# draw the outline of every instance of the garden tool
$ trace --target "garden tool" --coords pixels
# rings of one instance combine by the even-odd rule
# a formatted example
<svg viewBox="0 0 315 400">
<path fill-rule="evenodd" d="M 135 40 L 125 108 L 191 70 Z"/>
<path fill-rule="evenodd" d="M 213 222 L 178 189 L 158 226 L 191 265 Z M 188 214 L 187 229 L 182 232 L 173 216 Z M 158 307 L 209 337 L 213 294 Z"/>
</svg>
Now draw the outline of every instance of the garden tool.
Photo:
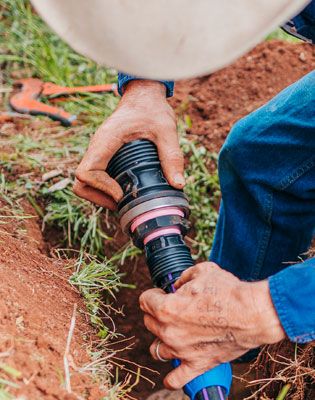
<svg viewBox="0 0 315 400">
<path fill-rule="evenodd" d="M 86 86 L 74 87 L 63 87 L 50 82 L 43 82 L 42 80 L 35 78 L 27 78 L 16 81 L 15 85 L 19 87 L 19 91 L 12 95 L 9 101 L 10 107 L 19 113 L 35 115 L 44 115 L 61 122 L 65 126 L 71 126 L 76 119 L 76 115 L 72 115 L 61 108 L 43 103 L 39 100 L 41 96 L 53 96 L 53 97 L 78 93 L 105 92 L 112 92 L 117 94 L 116 84 L 110 84 Z"/>
<path fill-rule="evenodd" d="M 188 201 L 182 190 L 175 189 L 169 185 L 162 171 L 156 147 L 153 143 L 147 140 L 137 140 L 124 145 L 114 156 L 110 162 L 107 169 L 108 174 L 119 183 L 122 188 L 124 195 L 118 206 L 121 227 L 132 239 L 136 246 L 144 250 L 146 259 L 154 286 L 164 289 L 168 294 L 175 291 L 174 284 L 182 272 L 194 264 L 189 248 L 184 242 L 184 238 L 189 228 L 188 218 L 189 214 L 189 206 Z M 191 400 L 225 400 L 229 392 L 232 378 L 230 363 L 224 363 L 208 371 L 185 385 L 184 390 Z M 173 366 L 176 367 L 180 364 L 180 360 L 173 360 Z"/>
<path fill-rule="evenodd" d="M 149 0 L 118 1 L 114 0 L 31 0 L 36 10 L 51 27 L 74 49 L 101 64 L 107 65 L 129 74 L 151 79 L 177 79 L 193 77 L 208 74 L 227 65 L 263 40 L 267 34 L 290 19 L 306 6 L 310 0 Z"/>
</svg>

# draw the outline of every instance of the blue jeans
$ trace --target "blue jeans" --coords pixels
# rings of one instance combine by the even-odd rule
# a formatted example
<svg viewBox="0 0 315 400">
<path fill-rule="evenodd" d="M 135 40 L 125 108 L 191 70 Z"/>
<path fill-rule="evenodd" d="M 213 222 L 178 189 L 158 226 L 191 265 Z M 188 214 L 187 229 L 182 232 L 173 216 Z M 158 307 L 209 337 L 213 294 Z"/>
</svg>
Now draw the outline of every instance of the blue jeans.
<svg viewBox="0 0 315 400">
<path fill-rule="evenodd" d="M 242 279 L 251 281 L 269 278 L 269 282 L 272 299 L 285 331 L 292 341 L 305 342 L 315 339 L 315 257 L 303 262 L 315 232 L 315 70 L 284 90 L 264 106 L 237 122 L 231 131 L 219 155 L 219 173 L 222 196 L 219 218 L 210 259 Z"/>
</svg>

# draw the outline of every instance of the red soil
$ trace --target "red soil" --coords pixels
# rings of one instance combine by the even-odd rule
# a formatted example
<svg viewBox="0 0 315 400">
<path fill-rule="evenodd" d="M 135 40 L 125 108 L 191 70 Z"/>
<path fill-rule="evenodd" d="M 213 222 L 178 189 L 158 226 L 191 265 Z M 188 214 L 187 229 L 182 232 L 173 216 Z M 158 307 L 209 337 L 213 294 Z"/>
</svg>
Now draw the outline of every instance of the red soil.
<svg viewBox="0 0 315 400">
<path fill-rule="evenodd" d="M 22 374 L 14 380 L 9 374 L 6 379 L 15 381 L 21 388 L 10 391 L 16 395 L 24 395 L 23 399 L 32 400 L 69 400 L 79 398 L 74 394 L 87 393 L 90 400 L 99 400 L 101 394 L 89 376 L 78 373 L 74 370 L 73 365 L 81 366 L 89 362 L 87 347 L 93 338 L 93 331 L 86 316 L 86 309 L 78 293 L 68 283 L 67 279 L 69 274 L 65 268 L 65 263 L 46 256 L 43 252 L 45 245 L 42 239 L 41 233 L 35 217 L 21 222 L 15 219 L 1 219 L 0 242 L 0 357 L 1 363 L 14 368 Z M 63 358 L 73 310 L 75 304 L 77 304 L 76 324 L 72 341 L 70 355 L 71 384 L 73 393 L 69 394 L 63 387 L 64 375 Z M 28 215 L 32 210 L 30 206 L 26 206 Z M 0 366 L 0 377 L 4 377 L 3 371 Z M 4 203 L 0 203 L 0 209 L 4 211 Z"/>
<path fill-rule="evenodd" d="M 253 50 L 238 60 L 234 64 L 211 75 L 190 80 L 181 81 L 176 84 L 174 98 L 170 101 L 180 115 L 189 115 L 192 121 L 192 127 L 189 133 L 201 136 L 196 139 L 211 150 L 218 151 L 223 143 L 232 126 L 236 121 L 264 104 L 283 89 L 299 79 L 315 68 L 315 47 L 306 43 L 296 44 L 280 41 L 268 41 L 260 44 Z"/>
</svg>

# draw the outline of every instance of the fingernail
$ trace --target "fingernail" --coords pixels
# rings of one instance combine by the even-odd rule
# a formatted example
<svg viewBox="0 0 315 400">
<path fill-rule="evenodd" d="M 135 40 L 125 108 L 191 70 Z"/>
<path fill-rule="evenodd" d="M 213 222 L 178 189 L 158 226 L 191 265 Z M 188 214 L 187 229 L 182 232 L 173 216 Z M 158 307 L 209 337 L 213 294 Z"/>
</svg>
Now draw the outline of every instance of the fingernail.
<svg viewBox="0 0 315 400">
<path fill-rule="evenodd" d="M 185 184 L 185 180 L 184 176 L 178 173 L 176 174 L 175 174 L 174 178 L 174 182 L 179 185 L 184 186 Z"/>
</svg>

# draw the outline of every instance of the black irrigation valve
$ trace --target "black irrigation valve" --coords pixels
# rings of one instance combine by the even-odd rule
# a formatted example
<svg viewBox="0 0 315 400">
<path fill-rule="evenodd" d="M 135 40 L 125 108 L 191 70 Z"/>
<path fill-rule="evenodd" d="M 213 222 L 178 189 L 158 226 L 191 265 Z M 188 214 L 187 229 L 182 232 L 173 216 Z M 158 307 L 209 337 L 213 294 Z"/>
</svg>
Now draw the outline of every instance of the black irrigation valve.
<svg viewBox="0 0 315 400">
<path fill-rule="evenodd" d="M 120 221 L 122 228 L 132 239 L 135 245 L 144 250 L 154 285 L 162 288 L 168 292 L 172 291 L 172 283 L 176 280 L 174 274 L 178 277 L 182 271 L 193 265 L 189 249 L 183 239 L 189 228 L 188 218 L 189 214 L 189 205 L 186 197 L 183 192 L 170 186 L 163 174 L 155 145 L 151 142 L 146 140 L 136 140 L 125 145 L 119 150 L 110 162 L 107 169 L 108 174 L 119 183 L 123 190 L 124 196 L 118 206 Z"/>
</svg>

